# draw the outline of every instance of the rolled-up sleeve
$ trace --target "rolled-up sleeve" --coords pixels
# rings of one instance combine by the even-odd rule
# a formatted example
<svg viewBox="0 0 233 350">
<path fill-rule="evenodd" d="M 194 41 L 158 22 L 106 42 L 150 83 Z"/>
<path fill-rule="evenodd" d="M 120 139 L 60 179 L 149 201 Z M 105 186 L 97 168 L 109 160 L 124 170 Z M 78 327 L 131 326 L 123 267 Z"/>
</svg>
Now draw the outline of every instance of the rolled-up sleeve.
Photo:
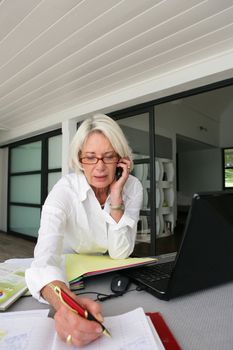
<svg viewBox="0 0 233 350">
<path fill-rule="evenodd" d="M 137 230 L 137 224 L 139 217 L 140 210 L 142 205 L 143 197 L 143 191 L 142 186 L 139 180 L 131 176 L 131 180 L 125 190 L 124 199 L 125 209 L 124 213 L 122 217 L 118 223 L 116 223 L 109 213 L 109 206 L 106 210 L 102 211 L 108 226 L 108 251 L 111 258 L 116 259 L 123 259 L 128 257 L 133 251 L 135 243 Z"/>
</svg>

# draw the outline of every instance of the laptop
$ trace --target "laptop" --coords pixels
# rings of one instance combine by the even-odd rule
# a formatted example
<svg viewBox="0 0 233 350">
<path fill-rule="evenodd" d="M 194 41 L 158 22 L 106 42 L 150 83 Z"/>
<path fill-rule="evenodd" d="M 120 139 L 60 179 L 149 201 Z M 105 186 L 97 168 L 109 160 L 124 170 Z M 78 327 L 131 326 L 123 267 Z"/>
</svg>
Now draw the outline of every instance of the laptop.
<svg viewBox="0 0 233 350">
<path fill-rule="evenodd" d="M 233 280 L 233 192 L 222 192 L 203 193 L 195 194 L 193 197 L 178 253 L 158 256 L 158 263 L 138 268 L 129 269 L 124 272 L 131 280 L 150 293 L 161 299 L 166 300 L 228 282 Z"/>
</svg>

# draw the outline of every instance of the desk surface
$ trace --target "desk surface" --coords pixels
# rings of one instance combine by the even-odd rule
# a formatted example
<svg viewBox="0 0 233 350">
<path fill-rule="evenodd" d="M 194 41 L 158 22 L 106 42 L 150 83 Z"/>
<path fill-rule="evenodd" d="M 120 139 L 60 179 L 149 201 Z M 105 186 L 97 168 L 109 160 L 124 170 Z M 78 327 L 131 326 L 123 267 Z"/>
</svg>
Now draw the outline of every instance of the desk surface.
<svg viewBox="0 0 233 350">
<path fill-rule="evenodd" d="M 225 285 L 168 301 L 163 301 L 158 299 L 144 291 L 131 291 L 123 296 L 105 301 L 102 304 L 103 314 L 106 316 L 117 315 L 133 309 L 139 306 L 143 307 L 145 312 L 151 312 L 160 311 L 183 350 L 233 350 L 233 282 Z M 82 292 L 96 292 L 110 294 L 110 282 L 112 277 L 111 273 L 103 276 L 93 277 L 85 281 L 86 288 Z M 48 308 L 48 305 L 39 303 L 31 297 L 23 297 L 11 307 L 8 311 L 14 311 L 43 308 Z M 132 284 L 128 290 L 135 289 L 136 285 Z M 95 298 L 94 296 L 87 294 L 88 297 Z"/>
</svg>

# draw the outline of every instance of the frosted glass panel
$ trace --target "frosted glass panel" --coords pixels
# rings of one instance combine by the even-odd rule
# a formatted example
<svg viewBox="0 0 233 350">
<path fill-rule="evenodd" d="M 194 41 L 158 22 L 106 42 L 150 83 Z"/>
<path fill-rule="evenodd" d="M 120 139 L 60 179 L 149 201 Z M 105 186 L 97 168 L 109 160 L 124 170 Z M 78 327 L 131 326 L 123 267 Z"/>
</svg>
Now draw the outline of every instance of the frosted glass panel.
<svg viewBox="0 0 233 350">
<path fill-rule="evenodd" d="M 38 175 L 27 175 L 11 176 L 10 179 L 11 183 L 10 200 L 12 202 L 27 203 L 36 204 L 40 204 L 41 196 L 41 177 L 38 173 Z"/>
<path fill-rule="evenodd" d="M 29 171 L 40 170 L 41 168 L 41 141 L 37 141 L 39 142 L 35 142 L 27 144 L 25 144 L 11 149 L 11 172 L 24 172 Z"/>
<path fill-rule="evenodd" d="M 30 236 L 36 237 L 38 236 L 38 232 L 40 220 L 40 209 L 38 208 L 23 207 L 17 206 L 10 206 L 10 230 Z"/>
<path fill-rule="evenodd" d="M 54 173 L 49 173 L 48 176 L 48 192 L 50 192 L 50 191 L 55 184 L 61 177 L 61 172 L 56 172 Z"/>
<path fill-rule="evenodd" d="M 145 113 L 140 115 L 132 116 L 127 118 L 121 119 L 117 121 L 120 125 L 132 149 L 134 154 L 139 156 L 142 158 L 146 157 L 148 158 L 150 154 L 149 147 L 150 149 L 149 139 L 150 141 L 149 132 L 149 113 Z"/>
<path fill-rule="evenodd" d="M 59 136 L 56 136 L 49 138 L 48 143 L 48 168 L 50 169 L 61 168 L 62 158 L 62 135 L 57 135 Z"/>
</svg>

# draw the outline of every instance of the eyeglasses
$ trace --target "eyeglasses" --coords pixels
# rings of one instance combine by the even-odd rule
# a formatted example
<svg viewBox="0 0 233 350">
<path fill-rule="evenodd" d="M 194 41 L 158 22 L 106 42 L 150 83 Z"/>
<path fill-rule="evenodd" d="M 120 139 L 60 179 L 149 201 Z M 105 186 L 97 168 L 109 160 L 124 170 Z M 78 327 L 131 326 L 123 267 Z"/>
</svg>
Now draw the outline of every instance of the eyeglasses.
<svg viewBox="0 0 233 350">
<path fill-rule="evenodd" d="M 80 162 L 83 164 L 97 164 L 99 160 L 102 160 L 104 164 L 110 164 L 117 163 L 119 159 L 119 157 L 115 155 L 110 155 L 112 156 L 96 157 L 91 156 L 87 157 L 84 157 L 80 158 Z"/>
</svg>

